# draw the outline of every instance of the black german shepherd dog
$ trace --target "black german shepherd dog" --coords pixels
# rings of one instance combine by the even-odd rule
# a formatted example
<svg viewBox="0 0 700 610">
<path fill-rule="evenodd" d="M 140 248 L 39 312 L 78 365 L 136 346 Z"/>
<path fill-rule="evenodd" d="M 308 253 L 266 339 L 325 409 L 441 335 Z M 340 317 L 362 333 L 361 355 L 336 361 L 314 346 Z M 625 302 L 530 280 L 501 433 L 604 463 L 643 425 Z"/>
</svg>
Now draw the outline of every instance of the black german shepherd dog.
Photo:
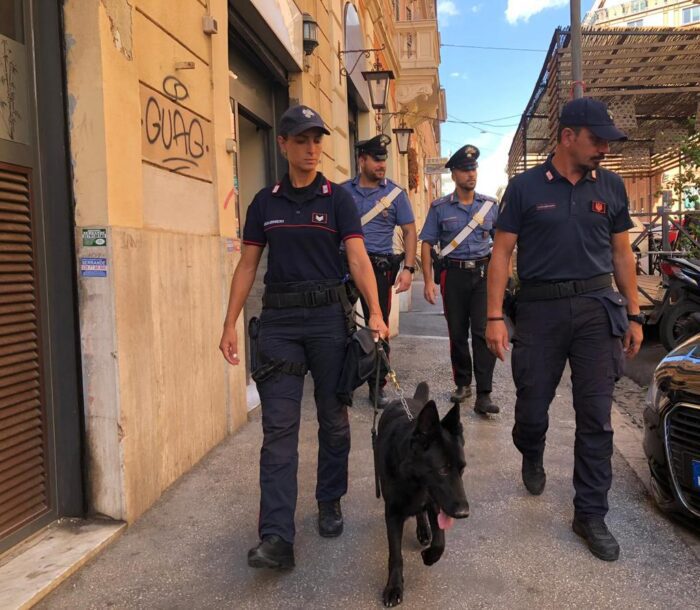
<svg viewBox="0 0 700 610">
<path fill-rule="evenodd" d="M 416 516 L 418 541 L 424 548 L 421 553 L 424 564 L 430 566 L 439 560 L 445 548 L 445 530 L 450 528 L 456 519 L 469 517 L 469 510 L 462 479 L 465 466 L 463 430 L 460 420 L 459 402 L 440 421 L 435 401 L 429 400 L 429 389 L 427 383 L 423 382 L 418 385 L 413 399 L 406 399 L 414 418 L 413 422 L 409 420 L 400 402 L 395 400 L 385 408 L 379 423 L 376 450 L 376 464 L 379 472 L 381 489 L 385 502 L 385 517 L 389 547 L 388 580 L 383 593 L 383 602 L 388 608 L 402 603 L 404 585 L 403 576 L 402 542 L 404 523 L 410 516 Z"/>
</svg>

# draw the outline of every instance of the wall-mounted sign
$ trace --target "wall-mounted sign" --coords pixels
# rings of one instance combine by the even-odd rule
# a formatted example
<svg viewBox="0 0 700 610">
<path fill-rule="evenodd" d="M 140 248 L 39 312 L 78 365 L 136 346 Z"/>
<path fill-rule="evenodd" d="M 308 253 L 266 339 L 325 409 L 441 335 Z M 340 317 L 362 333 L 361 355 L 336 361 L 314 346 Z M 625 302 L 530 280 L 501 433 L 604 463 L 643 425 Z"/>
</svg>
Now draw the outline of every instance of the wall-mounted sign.
<svg viewBox="0 0 700 610">
<path fill-rule="evenodd" d="M 164 81 L 163 94 L 142 83 L 140 88 L 142 119 L 142 155 L 144 160 L 176 173 L 210 181 L 212 180 L 212 132 L 210 122 L 206 119 L 182 106 L 179 102 L 190 96 L 184 84 L 178 81 L 174 87 L 175 77 L 169 76 Z"/>
<path fill-rule="evenodd" d="M 81 277 L 107 277 L 107 262 L 106 258 L 94 258 L 80 257 L 80 273 Z"/>
<path fill-rule="evenodd" d="M 426 175 L 437 174 L 445 174 L 451 171 L 444 167 L 448 160 L 448 158 L 436 158 L 426 158 L 424 165 L 424 172 Z"/>
<path fill-rule="evenodd" d="M 107 233 L 105 228 L 98 228 L 96 229 L 82 229 L 82 245 L 86 247 L 105 247 L 107 243 Z"/>
<path fill-rule="evenodd" d="M 1 34 L 0 35 L 0 138 L 24 144 L 30 144 L 30 125 L 31 113 L 29 109 L 28 93 L 27 89 L 28 79 L 26 51 L 26 46 Z"/>
<path fill-rule="evenodd" d="M 252 5 L 256 8 L 260 15 L 299 68 L 303 67 L 302 15 L 294 0 L 251 0 Z"/>
</svg>

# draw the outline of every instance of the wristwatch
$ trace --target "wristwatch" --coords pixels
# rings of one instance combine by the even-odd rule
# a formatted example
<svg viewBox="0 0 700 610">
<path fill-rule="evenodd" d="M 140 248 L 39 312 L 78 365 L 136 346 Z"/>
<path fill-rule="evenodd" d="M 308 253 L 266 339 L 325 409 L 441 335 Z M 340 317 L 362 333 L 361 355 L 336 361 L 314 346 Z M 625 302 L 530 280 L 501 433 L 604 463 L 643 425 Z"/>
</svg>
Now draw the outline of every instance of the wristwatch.
<svg viewBox="0 0 700 610">
<path fill-rule="evenodd" d="M 635 314 L 627 314 L 627 319 L 630 321 L 635 322 L 641 325 L 645 325 L 646 318 L 645 314 L 640 312 L 641 313 Z"/>
<path fill-rule="evenodd" d="M 409 271 L 409 273 L 414 274 L 416 269 L 415 266 L 404 266 L 403 269 Z"/>
</svg>

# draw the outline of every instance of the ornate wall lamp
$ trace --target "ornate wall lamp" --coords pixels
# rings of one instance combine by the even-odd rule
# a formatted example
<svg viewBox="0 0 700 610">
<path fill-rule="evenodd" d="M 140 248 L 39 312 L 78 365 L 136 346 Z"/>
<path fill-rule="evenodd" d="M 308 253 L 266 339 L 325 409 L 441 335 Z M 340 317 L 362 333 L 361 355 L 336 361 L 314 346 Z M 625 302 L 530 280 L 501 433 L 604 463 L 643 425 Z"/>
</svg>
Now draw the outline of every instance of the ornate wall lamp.
<svg viewBox="0 0 700 610">
<path fill-rule="evenodd" d="M 309 70 L 310 66 L 307 59 L 319 45 L 318 38 L 318 24 L 309 13 L 303 13 L 303 47 L 305 56 L 304 67 L 305 71 Z"/>
<path fill-rule="evenodd" d="M 414 131 L 414 129 L 406 126 L 402 117 L 400 127 L 392 129 L 392 131 L 396 137 L 398 151 L 402 155 L 406 155 L 409 149 L 411 135 Z"/>
<path fill-rule="evenodd" d="M 358 49 L 338 51 L 338 56 L 340 64 L 340 75 L 347 77 L 354 71 L 362 55 L 369 59 L 371 52 L 375 53 L 375 60 L 374 69 L 370 71 L 362 71 L 361 73 L 368 86 L 372 108 L 380 111 L 386 109 L 387 105 L 388 89 L 389 81 L 395 79 L 393 71 L 389 70 L 383 70 L 377 54 L 385 49 L 384 43 L 380 49 Z M 342 55 L 350 53 L 358 53 L 357 57 L 352 67 L 348 70 L 344 64 Z"/>
</svg>

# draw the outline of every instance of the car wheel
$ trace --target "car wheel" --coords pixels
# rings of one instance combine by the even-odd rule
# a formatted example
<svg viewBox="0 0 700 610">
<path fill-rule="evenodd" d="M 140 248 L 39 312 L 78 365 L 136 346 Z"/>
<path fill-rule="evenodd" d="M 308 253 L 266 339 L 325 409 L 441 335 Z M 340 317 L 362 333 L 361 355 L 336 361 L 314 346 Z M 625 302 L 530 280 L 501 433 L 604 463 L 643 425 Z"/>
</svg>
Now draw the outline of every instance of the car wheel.
<svg viewBox="0 0 700 610">
<path fill-rule="evenodd" d="M 669 351 L 675 348 L 678 344 L 696 332 L 695 323 L 692 323 L 692 329 L 689 328 L 690 318 L 692 314 L 700 312 L 700 305 L 692 301 L 683 299 L 669 309 L 659 322 L 659 331 L 660 339 L 665 348 Z"/>
</svg>

